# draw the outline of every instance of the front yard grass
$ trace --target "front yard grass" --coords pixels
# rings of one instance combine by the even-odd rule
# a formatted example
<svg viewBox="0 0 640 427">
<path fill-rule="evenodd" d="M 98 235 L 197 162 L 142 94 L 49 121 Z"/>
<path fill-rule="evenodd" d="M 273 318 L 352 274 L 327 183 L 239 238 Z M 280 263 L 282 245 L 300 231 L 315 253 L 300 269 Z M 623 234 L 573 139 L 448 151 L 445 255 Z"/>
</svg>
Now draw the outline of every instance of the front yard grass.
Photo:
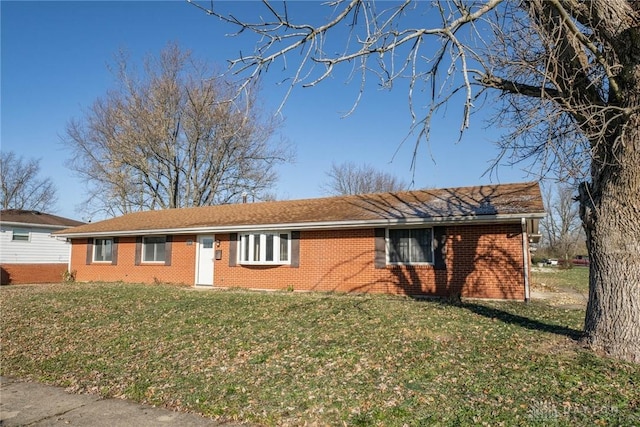
<svg viewBox="0 0 640 427">
<path fill-rule="evenodd" d="M 544 286 L 556 291 L 570 290 L 588 295 L 589 283 L 589 268 L 580 266 L 566 269 L 555 267 L 548 267 L 536 268 L 532 273 L 532 279 L 533 283 L 542 283 Z"/>
<path fill-rule="evenodd" d="M 559 309 L 539 303 L 475 302 L 456 303 L 385 296 L 279 292 L 199 291 L 169 286 L 95 283 L 1 287 L 2 314 L 0 318 L 1 374 L 67 387 L 70 391 L 95 393 L 107 397 L 119 397 L 223 419 L 270 425 L 375 425 L 394 426 L 443 425 L 640 425 L 640 367 L 600 357 L 577 344 L 584 314 L 583 310 Z"/>
</svg>

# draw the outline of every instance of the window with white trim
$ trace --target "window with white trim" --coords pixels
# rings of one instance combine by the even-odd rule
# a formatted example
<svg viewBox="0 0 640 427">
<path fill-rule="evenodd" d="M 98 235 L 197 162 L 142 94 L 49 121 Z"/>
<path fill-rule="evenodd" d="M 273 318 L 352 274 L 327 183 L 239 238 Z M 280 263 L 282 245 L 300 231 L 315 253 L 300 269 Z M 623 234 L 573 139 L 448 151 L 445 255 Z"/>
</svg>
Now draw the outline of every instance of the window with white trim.
<svg viewBox="0 0 640 427">
<path fill-rule="evenodd" d="M 113 256 L 113 239 L 105 239 L 95 238 L 93 244 L 94 248 L 93 253 L 93 262 L 112 262 Z"/>
<path fill-rule="evenodd" d="M 165 258 L 166 236 L 149 236 L 143 238 L 142 247 L 142 255 L 143 253 L 142 262 L 165 262 Z"/>
<path fill-rule="evenodd" d="M 390 264 L 422 264 L 433 263 L 433 247 L 432 243 L 433 237 L 433 232 L 431 228 L 411 228 L 407 229 L 389 229 L 387 243 L 388 260 Z"/>
<path fill-rule="evenodd" d="M 254 233 L 244 233 L 239 235 L 239 242 L 240 246 L 239 255 L 241 264 L 290 264 L 289 256 L 291 240 L 289 232 L 256 232 Z"/>
<path fill-rule="evenodd" d="M 15 228 L 12 233 L 12 241 L 30 241 L 30 235 L 29 231 L 25 229 Z"/>
</svg>

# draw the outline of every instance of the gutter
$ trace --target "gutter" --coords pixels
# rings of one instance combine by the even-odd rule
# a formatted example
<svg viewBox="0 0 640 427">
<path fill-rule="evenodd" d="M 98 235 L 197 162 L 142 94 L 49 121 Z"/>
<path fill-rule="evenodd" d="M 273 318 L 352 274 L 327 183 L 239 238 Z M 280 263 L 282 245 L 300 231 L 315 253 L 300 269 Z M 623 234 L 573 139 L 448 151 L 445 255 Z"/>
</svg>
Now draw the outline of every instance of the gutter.
<svg viewBox="0 0 640 427">
<path fill-rule="evenodd" d="M 37 223 L 25 223 L 21 222 L 1 221 L 0 225 L 7 226 L 17 227 L 30 228 L 39 228 L 48 229 L 63 230 L 68 229 L 75 226 L 63 225 L 57 225 Z"/>
<path fill-rule="evenodd" d="M 306 230 L 391 227 L 396 226 L 460 225 L 472 224 L 476 225 L 496 223 L 515 223 L 526 220 L 526 218 L 542 218 L 545 213 L 533 213 L 529 214 L 511 214 L 472 216 L 424 218 L 410 218 L 375 220 L 359 220 L 294 223 L 224 225 L 195 227 L 151 229 L 142 229 L 78 232 L 73 232 L 71 228 L 68 232 L 54 232 L 56 236 L 71 238 L 94 237 L 106 236 L 111 237 L 119 236 L 185 234 L 246 232 L 257 231 Z"/>
<path fill-rule="evenodd" d="M 525 302 L 530 302 L 530 289 L 529 266 L 529 257 L 528 242 L 526 222 L 526 218 L 522 217 L 521 219 L 522 231 L 522 241 L 523 257 L 524 279 L 524 284 Z"/>
</svg>

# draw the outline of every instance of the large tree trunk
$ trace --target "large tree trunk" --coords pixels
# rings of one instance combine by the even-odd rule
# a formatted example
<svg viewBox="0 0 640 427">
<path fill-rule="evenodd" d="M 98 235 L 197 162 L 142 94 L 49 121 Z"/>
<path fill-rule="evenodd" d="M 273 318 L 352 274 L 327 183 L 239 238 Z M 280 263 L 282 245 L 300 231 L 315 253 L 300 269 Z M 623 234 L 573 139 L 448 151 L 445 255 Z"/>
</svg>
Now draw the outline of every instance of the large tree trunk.
<svg viewBox="0 0 640 427">
<path fill-rule="evenodd" d="M 599 150 L 600 157 L 593 160 L 591 185 L 582 185 L 580 193 L 581 213 L 585 227 L 590 258 L 590 277 L 589 300 L 585 317 L 584 341 L 595 350 L 603 352 L 614 357 L 634 362 L 640 362 L 640 115 L 636 113 L 631 118 L 621 136 L 604 149 Z"/>
</svg>

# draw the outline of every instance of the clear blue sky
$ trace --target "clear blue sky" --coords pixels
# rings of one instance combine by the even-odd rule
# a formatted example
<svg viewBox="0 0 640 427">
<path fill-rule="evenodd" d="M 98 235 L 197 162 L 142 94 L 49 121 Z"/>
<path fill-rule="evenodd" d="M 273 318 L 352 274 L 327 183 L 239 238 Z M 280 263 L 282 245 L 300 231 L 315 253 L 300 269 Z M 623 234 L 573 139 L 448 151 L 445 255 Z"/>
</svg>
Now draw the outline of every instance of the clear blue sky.
<svg viewBox="0 0 640 427">
<path fill-rule="evenodd" d="M 51 212 L 74 219 L 84 219 L 77 209 L 85 186 L 64 164 L 69 155 L 60 142 L 67 121 L 82 116 L 82 111 L 114 85 L 113 75 L 106 68 L 119 48 L 126 48 L 136 60 L 157 53 L 169 42 L 177 42 L 182 48 L 191 49 L 196 56 L 226 66 L 226 60 L 235 58 L 240 50 L 250 51 L 252 46 L 224 35 L 231 29 L 193 6 L 181 1 L 63 2 L 1 1 L 1 150 L 13 151 L 20 156 L 41 158 L 42 176 L 51 178 L 57 187 L 59 199 Z M 342 114 L 350 109 L 357 91 L 357 85 L 347 85 L 343 79 L 337 77 L 315 88 L 297 88 L 283 110 L 285 124 L 281 131 L 295 146 L 297 153 L 295 163 L 281 167 L 279 184 L 272 190 L 280 200 L 324 196 L 321 187 L 332 162 L 365 162 L 409 182 L 414 179 L 414 188 L 462 186 L 489 183 L 517 182 L 534 179 L 519 168 L 502 167 L 492 176 L 482 176 L 497 152 L 491 142 L 499 136 L 496 126 L 487 128 L 481 114 L 473 118 L 472 127 L 461 142 L 456 144 L 460 118 L 456 108 L 450 108 L 434 119 L 430 147 L 422 146 L 414 177 L 410 168 L 414 139 L 408 140 L 393 159 L 394 154 L 407 133 L 410 121 L 406 90 L 368 91 L 355 113 L 344 119 Z M 263 83 L 262 100 L 271 108 L 277 108 L 284 94 L 284 87 L 275 83 L 283 79 L 279 69 L 273 66 Z M 242 1 L 228 6 L 245 9 L 258 7 L 253 1 Z M 316 13 L 308 1 L 309 13 Z"/>
</svg>

